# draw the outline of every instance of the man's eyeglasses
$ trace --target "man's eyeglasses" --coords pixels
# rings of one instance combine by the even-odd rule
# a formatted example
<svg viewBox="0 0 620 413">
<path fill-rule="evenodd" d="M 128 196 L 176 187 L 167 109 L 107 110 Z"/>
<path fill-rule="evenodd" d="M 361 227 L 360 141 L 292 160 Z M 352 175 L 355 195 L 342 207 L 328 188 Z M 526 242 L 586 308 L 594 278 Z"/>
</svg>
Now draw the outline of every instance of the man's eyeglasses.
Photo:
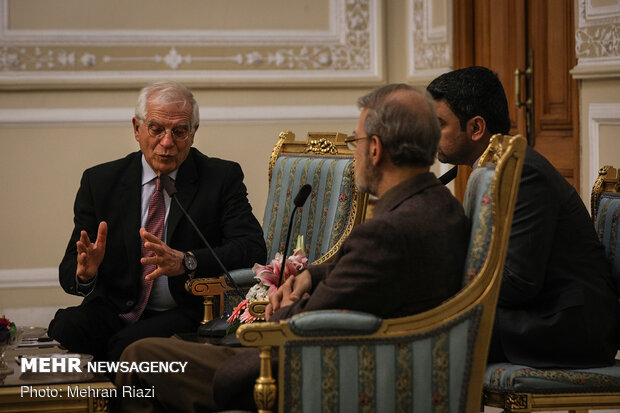
<svg viewBox="0 0 620 413">
<path fill-rule="evenodd" d="M 357 147 L 358 146 L 357 141 L 370 138 L 369 136 L 359 137 L 357 137 L 353 135 L 346 137 L 344 142 L 346 143 L 349 150 L 354 151 Z"/>
<path fill-rule="evenodd" d="M 182 125 L 176 126 L 168 130 L 161 125 L 155 122 L 151 122 L 147 125 L 146 125 L 148 133 L 151 137 L 162 140 L 168 131 L 170 131 L 172 137 L 174 141 L 181 142 L 187 140 L 190 134 L 190 127 L 187 125 Z"/>
</svg>

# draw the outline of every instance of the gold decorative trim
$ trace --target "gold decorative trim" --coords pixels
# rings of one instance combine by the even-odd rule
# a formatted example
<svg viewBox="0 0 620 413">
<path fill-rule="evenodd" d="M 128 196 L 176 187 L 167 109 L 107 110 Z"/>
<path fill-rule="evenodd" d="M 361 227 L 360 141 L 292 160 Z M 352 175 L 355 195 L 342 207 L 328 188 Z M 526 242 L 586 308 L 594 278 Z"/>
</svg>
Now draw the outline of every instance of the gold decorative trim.
<svg viewBox="0 0 620 413">
<path fill-rule="evenodd" d="M 311 152 L 315 154 L 338 154 L 338 150 L 333 142 L 326 139 L 322 138 L 317 140 L 310 140 L 307 145 L 306 152 Z"/>
<path fill-rule="evenodd" d="M 269 304 L 269 300 L 257 300 L 250 302 L 248 305 L 248 310 L 252 316 L 256 317 L 257 318 L 264 319 L 266 310 L 266 306 Z"/>
<path fill-rule="evenodd" d="M 283 145 L 285 141 L 295 141 L 295 134 L 291 131 L 282 131 L 279 135 L 278 140 L 272 151 L 269 161 L 268 172 L 268 182 L 270 185 L 272 177 L 273 169 L 281 151 Z"/>
<path fill-rule="evenodd" d="M 598 208 L 600 195 L 603 190 L 603 184 L 608 171 L 612 167 L 609 165 L 605 165 L 599 169 L 597 178 L 593 186 L 591 194 L 591 214 L 592 218 L 596 223 L 596 217 L 598 212 Z"/>
<path fill-rule="evenodd" d="M 216 295 L 221 293 L 230 289 L 228 285 L 224 276 L 216 278 L 197 278 L 192 280 L 188 280 L 185 285 L 186 290 L 194 295 L 204 296 L 207 295 Z"/>
<path fill-rule="evenodd" d="M 527 394 L 507 394 L 505 401 L 505 408 L 511 410 L 509 411 L 520 409 L 527 409 L 528 407 L 529 399 Z"/>
</svg>

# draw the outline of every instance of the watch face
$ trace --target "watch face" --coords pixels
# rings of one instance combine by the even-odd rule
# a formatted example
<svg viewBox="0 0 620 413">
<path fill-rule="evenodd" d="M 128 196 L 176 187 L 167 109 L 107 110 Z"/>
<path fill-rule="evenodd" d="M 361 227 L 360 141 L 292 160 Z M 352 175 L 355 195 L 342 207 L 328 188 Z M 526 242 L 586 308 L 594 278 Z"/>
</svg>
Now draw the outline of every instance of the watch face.
<svg viewBox="0 0 620 413">
<path fill-rule="evenodd" d="M 195 257 L 193 255 L 186 253 L 184 257 L 183 263 L 187 270 L 191 272 L 192 271 L 194 271 L 197 267 L 197 261 Z"/>
</svg>

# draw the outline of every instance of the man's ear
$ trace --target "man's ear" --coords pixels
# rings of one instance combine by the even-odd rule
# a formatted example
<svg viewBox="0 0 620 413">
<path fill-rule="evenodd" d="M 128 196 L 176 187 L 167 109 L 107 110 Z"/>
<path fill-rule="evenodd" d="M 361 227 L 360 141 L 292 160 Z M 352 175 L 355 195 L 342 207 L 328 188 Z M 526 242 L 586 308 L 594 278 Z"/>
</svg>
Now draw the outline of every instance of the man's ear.
<svg viewBox="0 0 620 413">
<path fill-rule="evenodd" d="M 133 117 L 132 120 L 133 129 L 134 133 L 134 136 L 137 141 L 139 141 L 139 133 L 140 121 L 135 117 Z"/>
<path fill-rule="evenodd" d="M 369 139 L 369 157 L 371 160 L 373 165 L 376 166 L 378 165 L 382 157 L 383 149 L 381 140 L 379 139 L 377 135 L 372 135 Z"/>
<path fill-rule="evenodd" d="M 468 131 L 470 132 L 471 140 L 474 141 L 478 141 L 485 137 L 486 133 L 486 122 L 484 118 L 480 116 L 475 116 L 468 121 Z"/>
</svg>

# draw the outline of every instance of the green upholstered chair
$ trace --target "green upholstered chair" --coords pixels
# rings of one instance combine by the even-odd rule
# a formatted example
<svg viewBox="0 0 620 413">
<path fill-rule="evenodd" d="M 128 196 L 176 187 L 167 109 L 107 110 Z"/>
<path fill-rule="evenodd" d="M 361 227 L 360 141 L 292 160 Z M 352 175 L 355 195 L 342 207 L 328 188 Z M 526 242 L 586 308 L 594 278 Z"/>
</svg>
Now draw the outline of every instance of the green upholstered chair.
<svg viewBox="0 0 620 413">
<path fill-rule="evenodd" d="M 482 166 L 474 171 L 467 187 L 465 205 L 466 212 L 473 222 L 472 234 L 464 276 L 464 287 L 460 292 L 434 309 L 407 317 L 384 320 L 367 313 L 330 310 L 303 313 L 284 321 L 241 325 L 236 333 L 241 344 L 260 348 L 261 370 L 255 386 L 255 400 L 260 412 L 272 411 L 277 398 L 279 412 L 367 412 L 413 411 L 426 413 L 434 411 L 465 412 L 479 411 L 483 377 L 495 310 L 526 143 L 523 138 L 496 135 L 481 160 Z M 271 354 L 274 346 L 279 353 L 277 383 L 271 373 Z"/>
<path fill-rule="evenodd" d="M 498 363 L 489 365 L 485 374 L 484 395 L 484 405 L 503 408 L 505 412 L 524 412 L 558 410 L 567 410 L 571 412 L 584 412 L 601 409 L 620 409 L 620 360 L 616 360 L 616 365 L 611 367 L 584 369 L 541 369 L 507 363 Z M 599 170 L 599 176 L 594 185 L 591 196 L 591 210 L 595 226 L 606 251 L 612 267 L 612 276 L 616 282 L 620 281 L 620 244 L 618 225 L 620 218 L 620 185 L 617 169 L 607 165 Z"/>
<path fill-rule="evenodd" d="M 295 215 L 290 242 L 287 251 L 291 252 L 298 235 L 303 235 L 309 264 L 329 261 L 355 225 L 362 221 L 365 214 L 367 195 L 359 192 L 355 185 L 353 152 L 348 149 L 344 141 L 347 135 L 342 133 L 309 132 L 305 141 L 297 141 L 293 132 L 285 131 L 280 134 L 269 161 L 269 191 L 262 225 L 267 248 L 267 262 L 271 261 L 277 253 L 283 251 L 294 199 L 300 187 L 308 182 L 312 187 L 311 195 Z M 203 323 L 213 319 L 214 296 L 222 295 L 219 314 L 229 313 L 236 303 L 225 276 L 215 278 L 198 278 L 187 281 L 186 288 L 194 294 L 205 296 L 205 315 Z M 230 271 L 231 276 L 239 286 L 246 290 L 257 282 L 251 268 Z M 264 310 L 265 303 L 256 303 L 257 311 Z"/>
</svg>

